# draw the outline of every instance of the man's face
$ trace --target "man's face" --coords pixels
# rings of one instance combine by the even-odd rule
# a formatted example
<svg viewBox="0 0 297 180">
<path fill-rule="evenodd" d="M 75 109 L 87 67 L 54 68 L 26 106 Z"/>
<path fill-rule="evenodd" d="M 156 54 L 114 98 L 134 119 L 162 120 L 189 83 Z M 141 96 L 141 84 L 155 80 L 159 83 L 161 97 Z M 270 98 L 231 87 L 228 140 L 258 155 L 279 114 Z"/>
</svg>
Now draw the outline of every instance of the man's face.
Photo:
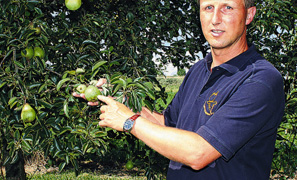
<svg viewBox="0 0 297 180">
<path fill-rule="evenodd" d="M 250 21 L 247 21 L 247 14 L 248 10 L 245 7 L 244 0 L 200 0 L 200 19 L 202 27 L 203 32 L 206 39 L 209 43 L 211 47 L 217 49 L 221 49 L 235 45 L 239 43 L 246 42 L 246 25 L 250 23 Z"/>
</svg>

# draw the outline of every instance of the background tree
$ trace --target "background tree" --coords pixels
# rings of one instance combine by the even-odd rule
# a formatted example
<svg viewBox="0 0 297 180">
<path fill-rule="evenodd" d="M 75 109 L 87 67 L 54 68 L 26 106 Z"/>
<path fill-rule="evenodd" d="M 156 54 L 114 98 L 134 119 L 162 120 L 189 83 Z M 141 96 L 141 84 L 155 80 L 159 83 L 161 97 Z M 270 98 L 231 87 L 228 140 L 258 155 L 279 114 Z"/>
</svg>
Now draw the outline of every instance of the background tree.
<svg viewBox="0 0 297 180">
<path fill-rule="evenodd" d="M 0 0 L 0 121 L 1 147 L 1 165 L 5 165 L 7 172 L 7 178 L 20 177 L 26 178 L 22 167 L 17 175 L 16 170 L 9 170 L 17 164 L 23 167 L 23 156 L 27 157 L 36 151 L 43 151 L 46 157 L 58 165 L 61 171 L 67 165 L 74 167 L 75 171 L 79 174 L 79 161 L 89 159 L 103 163 L 109 159 L 118 157 L 117 161 L 126 161 L 130 159 L 132 153 L 135 157 L 134 162 L 138 160 L 141 168 L 146 168 L 148 178 L 154 178 L 154 174 L 157 170 L 165 172 L 167 161 L 131 136 L 98 127 L 97 123 L 99 114 L 97 107 L 88 107 L 84 100 L 74 98 L 70 95 L 78 84 L 86 84 L 101 77 L 106 77 L 113 86 L 104 88 L 104 93 L 118 97 L 119 102 L 123 100 L 122 96 L 129 96 L 129 100 L 124 102 L 136 111 L 141 110 L 141 105 L 145 105 L 152 109 L 159 98 L 167 98 L 163 88 L 159 91 L 155 91 L 152 84 L 157 85 L 156 74 L 162 74 L 161 69 L 170 62 L 179 69 L 190 67 L 193 62 L 205 56 L 209 48 L 202 34 L 199 19 L 199 9 L 195 0 L 181 0 L 177 1 L 165 0 L 160 1 L 114 0 L 107 1 L 99 0 L 83 0 L 82 5 L 77 11 L 71 11 L 66 8 L 63 0 L 16 0 L 12 1 Z M 286 113 L 279 132 L 273 168 L 277 174 L 281 172 L 291 176 L 295 170 L 296 140 L 296 50 L 296 1 L 286 1 L 265 0 L 257 4 L 259 11 L 253 24 L 249 26 L 249 40 L 254 42 L 264 56 L 280 70 L 284 78 L 287 100 Z M 20 117 L 21 109 L 25 103 L 29 103 L 37 111 L 37 119 L 32 122 L 24 122 Z M 80 67 L 84 72 L 75 71 Z M 111 152 L 117 156 L 110 156 Z M 156 161 L 165 160 L 160 163 Z"/>
</svg>

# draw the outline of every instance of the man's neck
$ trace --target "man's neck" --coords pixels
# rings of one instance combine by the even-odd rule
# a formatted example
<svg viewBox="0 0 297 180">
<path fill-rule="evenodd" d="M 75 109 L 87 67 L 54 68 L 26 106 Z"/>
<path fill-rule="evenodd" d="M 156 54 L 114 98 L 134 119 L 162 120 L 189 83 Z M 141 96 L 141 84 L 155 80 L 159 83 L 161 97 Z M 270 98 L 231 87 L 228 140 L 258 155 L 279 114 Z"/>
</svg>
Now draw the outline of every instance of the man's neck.
<svg viewBox="0 0 297 180">
<path fill-rule="evenodd" d="M 248 50 L 248 45 L 249 44 L 245 43 L 244 44 L 236 46 L 237 47 L 233 46 L 227 47 L 223 49 L 219 49 L 211 48 L 212 57 L 213 61 L 211 65 L 211 69 L 224 63 L 230 60 L 239 55 L 247 50 Z"/>
</svg>

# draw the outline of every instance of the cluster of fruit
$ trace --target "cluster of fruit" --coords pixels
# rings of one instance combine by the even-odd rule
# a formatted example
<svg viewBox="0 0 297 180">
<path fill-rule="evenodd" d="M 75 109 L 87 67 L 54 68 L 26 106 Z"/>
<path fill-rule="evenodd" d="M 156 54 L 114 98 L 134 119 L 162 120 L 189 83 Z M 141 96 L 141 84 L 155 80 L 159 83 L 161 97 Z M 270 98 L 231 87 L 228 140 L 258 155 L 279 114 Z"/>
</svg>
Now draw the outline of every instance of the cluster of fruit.
<svg viewBox="0 0 297 180">
<path fill-rule="evenodd" d="M 24 57 L 28 60 L 34 57 L 38 57 L 42 59 L 43 59 L 45 55 L 45 53 L 43 49 L 44 48 L 42 48 L 38 46 L 37 46 L 33 48 L 32 47 L 28 47 L 23 51 L 21 53 L 22 57 Z M 35 31 L 35 35 L 40 35 L 41 33 L 41 28 L 38 26 L 34 27 L 34 24 L 31 22 L 29 26 L 30 29 Z"/>
<path fill-rule="evenodd" d="M 42 59 L 44 58 L 45 54 L 44 50 L 40 47 L 34 47 L 34 49 L 31 47 L 27 47 L 24 52 L 22 50 L 21 55 L 24 57 L 28 60 L 34 57 L 38 57 Z"/>
<path fill-rule="evenodd" d="M 76 87 L 76 91 L 81 94 L 84 94 L 87 101 L 94 102 L 98 101 L 97 97 L 98 95 L 102 95 L 101 91 L 94 85 L 92 84 L 88 85 L 88 86 L 84 84 L 81 84 Z"/>
</svg>

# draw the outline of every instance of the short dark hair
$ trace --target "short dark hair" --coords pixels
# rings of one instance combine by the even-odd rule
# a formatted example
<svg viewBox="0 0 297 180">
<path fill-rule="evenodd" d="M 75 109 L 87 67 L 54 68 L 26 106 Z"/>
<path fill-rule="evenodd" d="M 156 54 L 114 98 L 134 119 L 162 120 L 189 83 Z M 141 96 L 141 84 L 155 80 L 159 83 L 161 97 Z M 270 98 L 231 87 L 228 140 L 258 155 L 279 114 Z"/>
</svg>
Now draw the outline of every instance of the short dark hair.
<svg viewBox="0 0 297 180">
<path fill-rule="evenodd" d="M 254 6 L 255 2 L 255 0 L 244 0 L 245 2 L 245 6 L 246 8 L 250 8 L 250 7 Z M 197 0 L 198 6 L 200 4 L 200 0 Z"/>
</svg>

